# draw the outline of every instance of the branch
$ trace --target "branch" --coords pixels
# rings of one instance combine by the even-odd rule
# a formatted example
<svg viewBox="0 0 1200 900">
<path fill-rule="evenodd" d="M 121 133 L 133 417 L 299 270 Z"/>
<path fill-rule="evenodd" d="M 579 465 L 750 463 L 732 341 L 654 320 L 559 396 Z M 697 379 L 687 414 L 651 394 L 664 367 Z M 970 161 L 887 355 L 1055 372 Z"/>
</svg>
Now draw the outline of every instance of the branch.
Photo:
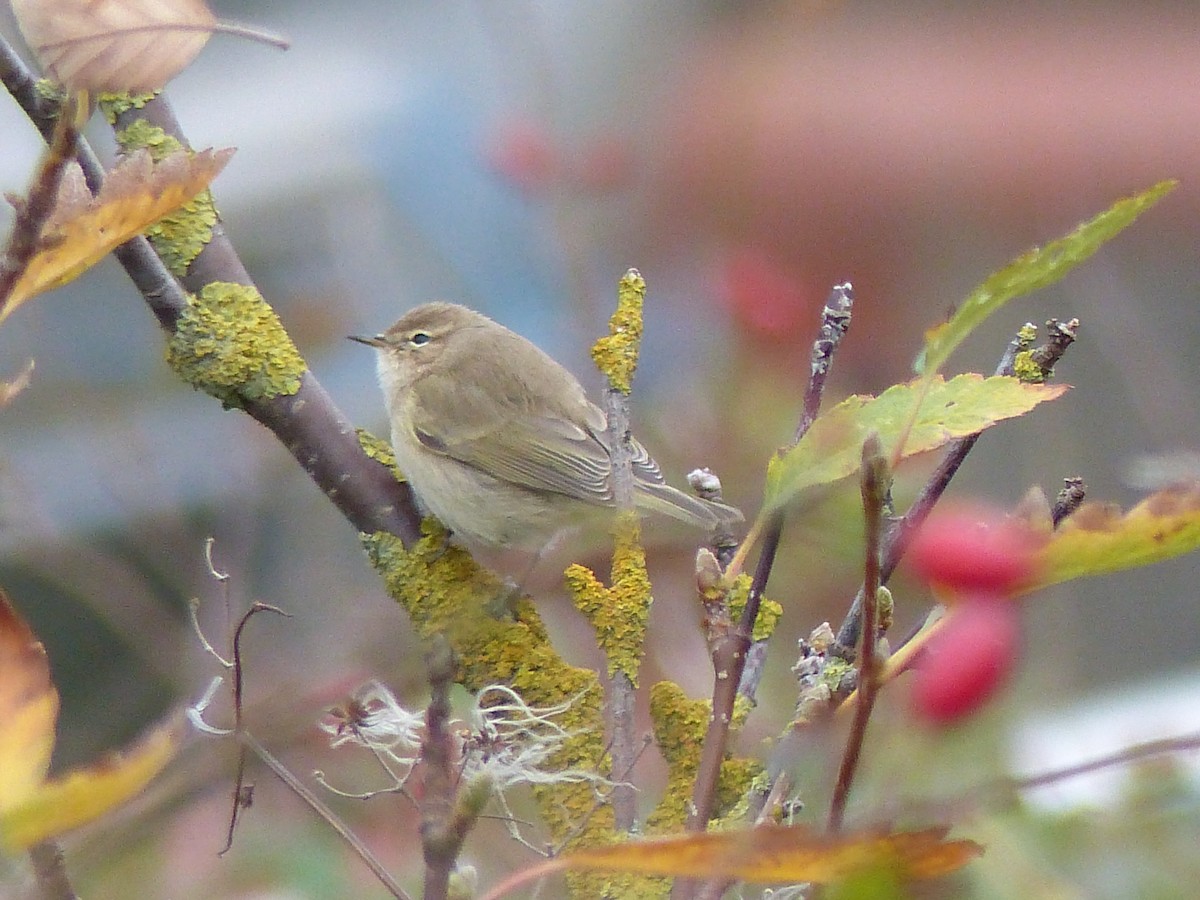
<svg viewBox="0 0 1200 900">
<path fill-rule="evenodd" d="M 880 634 L 878 601 L 881 584 L 880 559 L 884 513 L 890 490 L 890 479 L 884 454 L 877 434 L 872 433 L 864 443 L 862 454 L 861 486 L 865 523 L 865 557 L 864 590 L 865 601 L 862 605 L 861 648 L 859 655 L 858 679 L 861 698 L 854 711 L 854 718 L 835 785 L 828 821 L 828 829 L 832 834 L 840 830 L 849 794 L 858 766 L 867 728 L 879 685 L 880 660 L 876 649 Z"/>
<path fill-rule="evenodd" d="M 356 432 L 311 372 L 304 371 L 296 392 L 269 398 L 245 398 L 241 406 L 274 434 L 356 529 L 363 533 L 388 532 L 401 538 L 408 547 L 420 538 L 420 518 L 407 485 L 397 482 L 391 469 L 370 457 L 360 444 Z M 113 252 L 165 330 L 172 332 L 191 301 L 146 239 L 138 237 Z M 183 287 L 195 294 L 213 281 L 251 286 L 251 280 L 218 221 L 206 246 L 179 276 Z M 0 80 L 45 137 L 56 118 L 57 104 L 45 97 L 31 73 L 8 43 L 0 39 Z M 140 117 L 186 146 L 186 140 L 165 98 L 160 95 L 140 109 L 132 107 L 120 117 L 122 125 Z M 103 179 L 102 170 L 84 141 L 79 140 L 77 157 L 90 187 L 95 193 Z"/>
</svg>

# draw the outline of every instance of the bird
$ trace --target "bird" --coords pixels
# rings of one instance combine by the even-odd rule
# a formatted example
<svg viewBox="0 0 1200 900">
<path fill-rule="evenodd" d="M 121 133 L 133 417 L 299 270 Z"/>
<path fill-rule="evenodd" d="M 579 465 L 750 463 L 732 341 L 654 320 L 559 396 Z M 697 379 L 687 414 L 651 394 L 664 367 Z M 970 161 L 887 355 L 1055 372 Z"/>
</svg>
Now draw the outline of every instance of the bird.
<svg viewBox="0 0 1200 900">
<path fill-rule="evenodd" d="M 482 547 L 537 549 L 561 533 L 616 509 L 612 450 L 605 412 L 589 400 L 578 379 L 531 341 L 478 312 L 454 303 L 438 301 L 415 306 L 382 334 L 349 338 L 376 349 L 378 377 L 386 403 L 397 466 L 410 484 L 423 511 L 437 517 L 458 539 Z M 642 444 L 630 434 L 628 443 L 633 479 L 633 504 L 638 510 L 659 513 L 710 531 L 730 528 L 744 518 L 737 508 L 688 494 L 666 484 L 660 468 Z"/>
</svg>

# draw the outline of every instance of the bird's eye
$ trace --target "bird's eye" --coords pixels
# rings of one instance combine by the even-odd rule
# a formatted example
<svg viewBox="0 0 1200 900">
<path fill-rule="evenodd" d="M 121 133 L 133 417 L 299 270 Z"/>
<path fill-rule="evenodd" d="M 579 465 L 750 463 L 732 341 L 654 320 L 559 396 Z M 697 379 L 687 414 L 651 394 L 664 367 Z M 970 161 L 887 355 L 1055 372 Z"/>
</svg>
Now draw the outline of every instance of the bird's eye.
<svg viewBox="0 0 1200 900">
<path fill-rule="evenodd" d="M 431 336 L 427 332 L 421 331 L 417 331 L 410 335 L 409 343 L 415 346 L 421 346 L 427 344 L 431 340 Z"/>
</svg>

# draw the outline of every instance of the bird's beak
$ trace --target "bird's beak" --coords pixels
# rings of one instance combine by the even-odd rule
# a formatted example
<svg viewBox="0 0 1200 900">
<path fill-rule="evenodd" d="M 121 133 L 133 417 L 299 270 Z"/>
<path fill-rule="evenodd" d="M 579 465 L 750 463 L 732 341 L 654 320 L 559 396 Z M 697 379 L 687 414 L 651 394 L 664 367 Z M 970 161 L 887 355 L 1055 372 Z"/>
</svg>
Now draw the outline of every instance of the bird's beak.
<svg viewBox="0 0 1200 900">
<path fill-rule="evenodd" d="M 362 344 L 376 348 L 381 348 L 386 346 L 386 341 L 382 333 L 371 337 L 366 336 L 352 335 L 348 336 L 348 339 Z"/>
</svg>

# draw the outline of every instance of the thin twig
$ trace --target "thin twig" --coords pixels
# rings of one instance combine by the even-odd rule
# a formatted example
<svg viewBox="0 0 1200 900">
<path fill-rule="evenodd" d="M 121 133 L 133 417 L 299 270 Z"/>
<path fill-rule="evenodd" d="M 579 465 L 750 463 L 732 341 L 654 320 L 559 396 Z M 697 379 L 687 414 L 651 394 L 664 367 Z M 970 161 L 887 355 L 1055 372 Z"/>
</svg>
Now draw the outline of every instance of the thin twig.
<svg viewBox="0 0 1200 900">
<path fill-rule="evenodd" d="M 243 721 L 244 671 L 241 648 L 241 639 L 248 621 L 257 613 L 267 611 L 290 617 L 286 612 L 273 606 L 256 602 L 250 606 L 235 628 L 232 641 L 233 678 L 232 687 L 235 722 L 234 732 L 240 735 L 244 730 Z M 244 746 L 239 748 L 237 767 L 232 796 L 233 800 L 225 845 L 217 855 L 223 855 L 231 849 L 241 810 L 249 807 L 253 800 L 253 785 L 247 785 L 245 781 L 246 755 Z"/>
<path fill-rule="evenodd" d="M 835 785 L 828 821 L 828 831 L 836 833 L 842 826 L 847 801 L 857 770 L 869 720 L 879 685 L 880 662 L 877 651 L 879 636 L 878 598 L 881 582 L 880 557 L 882 545 L 883 516 L 890 489 L 890 478 L 881 443 L 877 434 L 871 433 L 864 443 L 862 454 L 861 487 L 865 524 L 864 602 L 862 608 L 861 646 L 858 663 L 858 679 L 861 698 L 855 709 L 853 721 Z"/>
<path fill-rule="evenodd" d="M 346 842 L 371 870 L 376 877 L 396 900 L 411 900 L 371 851 L 346 825 L 341 819 L 289 770 L 246 730 L 236 735 L 240 743 L 256 755 L 289 789 L 315 812 Z"/>
<path fill-rule="evenodd" d="M 754 693 L 755 685 L 742 683 L 751 648 L 753 629 L 779 546 L 784 520 L 783 511 L 778 511 L 771 517 L 765 531 L 761 550 L 744 609 L 736 627 L 729 628 L 727 617 L 710 617 L 709 647 L 714 669 L 712 710 L 704 740 L 685 829 L 695 832 L 705 831 L 714 811 L 722 761 L 725 755 L 738 692 Z M 801 417 L 792 438 L 792 447 L 801 440 L 818 414 L 834 356 L 850 324 L 854 299 L 852 285 L 846 282 L 834 286 L 823 310 L 820 330 L 811 350 L 811 371 L 805 393 Z M 696 883 L 680 878 L 673 887 L 672 896 L 676 900 L 692 896 L 696 889 Z"/>
<path fill-rule="evenodd" d="M 448 895 L 450 878 L 455 868 L 458 853 L 465 835 L 456 834 L 451 822 L 455 805 L 457 781 L 453 769 L 453 738 L 450 731 L 451 710 L 449 696 L 455 668 L 452 650 L 443 636 L 437 635 L 426 656 L 426 662 L 431 690 L 431 699 L 426 711 L 426 728 L 421 750 L 424 765 L 421 834 L 426 870 L 424 892 L 424 900 L 444 900 Z"/>
<path fill-rule="evenodd" d="M 55 840 L 47 840 L 30 847 L 29 856 L 34 872 L 39 900 L 78 900 L 68 875 L 61 847 Z"/>
</svg>

